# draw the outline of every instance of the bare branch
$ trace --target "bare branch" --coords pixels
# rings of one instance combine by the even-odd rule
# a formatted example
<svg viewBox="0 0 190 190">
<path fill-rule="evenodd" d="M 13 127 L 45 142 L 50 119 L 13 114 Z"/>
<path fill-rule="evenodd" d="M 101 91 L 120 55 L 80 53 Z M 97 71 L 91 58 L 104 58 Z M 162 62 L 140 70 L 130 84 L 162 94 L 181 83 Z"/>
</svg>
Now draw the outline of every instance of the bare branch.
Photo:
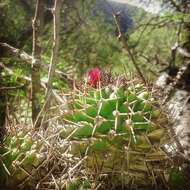
<svg viewBox="0 0 190 190">
<path fill-rule="evenodd" d="M 4 91 L 11 90 L 21 89 L 26 85 L 22 85 L 18 86 L 8 86 L 0 87 L 0 90 Z"/>
<path fill-rule="evenodd" d="M 131 60 L 137 71 L 137 72 L 142 80 L 145 85 L 146 83 L 146 81 L 137 63 L 136 62 L 136 61 L 129 47 L 124 35 L 121 31 L 120 24 L 119 26 L 118 16 L 120 15 L 118 15 L 114 13 L 113 12 L 113 16 L 118 32 L 118 38 L 121 39 L 124 46 L 124 47 L 128 53 L 131 59 Z"/>
<path fill-rule="evenodd" d="M 6 43 L 0 43 L 0 47 L 1 46 L 11 53 L 14 56 L 20 59 L 31 66 L 32 62 L 32 56 L 30 55 L 24 51 L 16 48 Z M 55 69 L 55 73 L 58 78 L 62 79 L 68 83 L 68 85 L 72 86 L 72 85 L 74 81 L 70 78 L 63 72 L 59 70 Z M 42 61 L 41 60 L 41 65 L 42 69 L 47 70 L 49 69 L 48 64 Z"/>
<path fill-rule="evenodd" d="M 53 11 L 54 30 L 53 43 L 53 47 L 51 61 L 49 69 L 48 78 L 48 90 L 51 90 L 52 86 L 52 82 L 55 71 L 56 65 L 58 62 L 59 45 L 60 41 L 60 35 L 59 37 L 60 29 L 60 16 L 61 4 L 61 0 L 55 0 L 55 3 Z"/>
<path fill-rule="evenodd" d="M 31 65 L 32 61 L 32 56 L 26 53 L 26 52 L 16 48 L 6 43 L 0 43 L 0 47 L 1 46 L 10 52 L 11 52 L 11 54 L 28 63 Z"/>
</svg>

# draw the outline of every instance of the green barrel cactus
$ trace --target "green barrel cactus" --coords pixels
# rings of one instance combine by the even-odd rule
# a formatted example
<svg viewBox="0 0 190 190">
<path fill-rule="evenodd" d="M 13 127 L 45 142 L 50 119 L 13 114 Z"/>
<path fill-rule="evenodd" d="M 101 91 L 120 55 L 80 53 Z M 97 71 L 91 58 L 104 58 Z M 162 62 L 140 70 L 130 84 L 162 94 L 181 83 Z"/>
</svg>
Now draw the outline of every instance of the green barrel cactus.
<svg viewBox="0 0 190 190">
<path fill-rule="evenodd" d="M 116 187 L 122 186 L 138 188 L 150 187 L 158 184 L 161 185 L 160 181 L 164 181 L 164 175 L 167 168 L 168 160 L 166 154 L 162 151 L 162 147 L 168 139 L 167 131 L 164 127 L 167 121 L 166 117 L 162 113 L 156 103 L 156 102 L 152 96 L 143 85 L 137 84 L 131 87 L 125 87 L 119 86 L 112 87 L 110 86 L 98 89 L 92 88 L 85 89 L 83 92 L 78 91 L 69 95 L 68 110 L 64 112 L 63 117 L 65 123 L 65 127 L 61 133 L 61 137 L 70 142 L 70 151 L 73 155 L 86 158 L 85 160 L 85 164 L 90 173 L 97 174 L 101 179 L 101 176 L 108 176 L 112 184 Z"/>
<path fill-rule="evenodd" d="M 30 182 L 25 179 L 32 176 L 35 171 L 36 168 L 42 163 L 45 158 L 45 156 L 41 154 L 39 154 L 39 151 L 41 147 L 41 143 L 32 138 L 32 136 L 28 133 L 21 131 L 18 133 L 13 135 L 13 134 L 7 136 L 4 142 L 2 147 L 0 149 L 1 164 L 0 171 L 0 184 L 5 186 L 9 186 L 11 187 L 16 186 L 24 182 L 26 180 L 28 184 Z"/>
</svg>

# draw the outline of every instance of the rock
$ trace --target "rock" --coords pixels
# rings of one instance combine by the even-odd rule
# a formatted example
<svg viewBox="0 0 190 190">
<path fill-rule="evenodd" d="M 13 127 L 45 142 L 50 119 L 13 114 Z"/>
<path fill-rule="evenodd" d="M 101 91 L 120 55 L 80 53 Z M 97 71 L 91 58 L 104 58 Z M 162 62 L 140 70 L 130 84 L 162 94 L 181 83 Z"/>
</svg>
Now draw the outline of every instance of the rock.
<svg viewBox="0 0 190 190">
<path fill-rule="evenodd" d="M 170 126 L 174 132 L 175 138 L 179 143 L 178 148 L 181 147 L 181 150 L 179 150 L 186 159 L 189 160 L 190 158 L 190 100 L 190 93 L 188 90 L 182 89 L 175 87 L 172 92 L 172 93 L 167 101 L 165 102 L 164 107 L 165 107 L 168 114 L 171 119 L 171 126 Z M 156 82 L 156 85 L 163 90 L 164 89 L 163 94 L 164 96 L 164 92 L 167 92 L 167 88 L 169 88 L 168 80 L 170 76 L 165 72 L 163 72 L 160 76 Z M 163 95 L 162 98 L 163 100 Z"/>
</svg>

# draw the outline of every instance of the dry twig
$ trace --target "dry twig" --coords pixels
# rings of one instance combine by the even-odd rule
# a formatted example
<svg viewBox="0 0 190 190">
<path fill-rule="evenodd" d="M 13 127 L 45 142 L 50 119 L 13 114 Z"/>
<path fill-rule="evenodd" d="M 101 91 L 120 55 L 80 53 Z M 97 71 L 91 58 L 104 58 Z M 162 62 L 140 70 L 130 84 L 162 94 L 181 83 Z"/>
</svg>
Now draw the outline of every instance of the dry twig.
<svg viewBox="0 0 190 190">
<path fill-rule="evenodd" d="M 142 80 L 143 83 L 146 84 L 146 82 L 145 78 L 142 73 L 132 53 L 129 47 L 124 35 L 121 31 L 120 25 L 119 22 L 119 15 L 114 13 L 113 12 L 113 17 L 117 28 L 118 34 L 118 39 L 121 39 L 124 46 L 124 47 L 128 53 L 134 66 L 137 71 L 137 72 Z"/>
</svg>

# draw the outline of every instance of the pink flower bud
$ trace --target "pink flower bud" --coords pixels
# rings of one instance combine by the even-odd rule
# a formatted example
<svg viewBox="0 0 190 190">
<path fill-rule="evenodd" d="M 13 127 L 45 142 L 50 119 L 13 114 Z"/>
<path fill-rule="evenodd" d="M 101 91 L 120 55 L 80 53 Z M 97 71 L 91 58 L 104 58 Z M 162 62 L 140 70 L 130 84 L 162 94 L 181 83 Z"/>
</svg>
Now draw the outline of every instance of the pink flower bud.
<svg viewBox="0 0 190 190">
<path fill-rule="evenodd" d="M 87 74 L 87 82 L 90 86 L 95 87 L 97 87 L 99 80 L 100 82 L 101 76 L 101 72 L 99 68 L 96 68 L 89 70 Z"/>
</svg>

